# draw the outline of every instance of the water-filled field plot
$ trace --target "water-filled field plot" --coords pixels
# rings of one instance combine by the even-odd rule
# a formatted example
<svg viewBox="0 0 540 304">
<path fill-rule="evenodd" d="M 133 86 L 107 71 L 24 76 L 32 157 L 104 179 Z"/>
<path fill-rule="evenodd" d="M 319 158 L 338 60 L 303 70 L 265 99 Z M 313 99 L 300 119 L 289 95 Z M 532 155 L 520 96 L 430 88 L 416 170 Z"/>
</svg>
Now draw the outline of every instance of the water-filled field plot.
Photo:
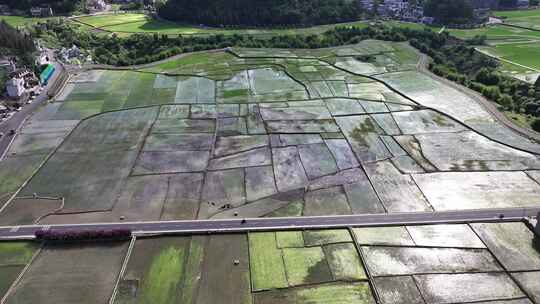
<svg viewBox="0 0 540 304">
<path fill-rule="evenodd" d="M 472 302 L 485 303 L 493 301 L 497 303 L 532 303 L 530 299 L 534 299 L 539 290 L 538 286 L 533 280 L 538 277 L 535 271 L 540 254 L 535 250 L 532 233 L 526 225 L 519 223 L 493 223 L 411 226 L 370 228 L 357 228 L 353 231 L 365 261 L 365 265 L 373 277 L 373 283 L 382 303 L 467 303 Z M 526 267 L 530 272 L 511 272 L 522 270 Z"/>
<path fill-rule="evenodd" d="M 179 303 L 200 304 L 211 303 L 234 304 L 339 304 L 343 303 L 364 304 L 383 303 L 387 304 L 480 303 L 531 304 L 538 300 L 540 290 L 538 284 L 540 253 L 536 250 L 533 231 L 522 222 L 493 223 L 475 223 L 312 230 L 271 231 L 229 234 L 217 234 L 154 236 L 138 236 L 130 241 L 46 243 L 12 242 L 0 243 L 0 296 L 5 297 L 7 303 L 109 303 L 122 304 Z"/>
<path fill-rule="evenodd" d="M 122 265 L 122 261 L 128 246 L 128 242 L 103 242 L 105 243 L 57 244 L 48 244 L 43 246 L 35 259 L 30 265 L 22 278 L 11 291 L 7 299 L 7 303 L 30 303 L 34 302 L 45 303 L 106 303 L 112 294 L 116 279 Z"/>
<path fill-rule="evenodd" d="M 0 166 L 0 224 L 97 222 L 127 220 L 165 220 L 292 216 L 339 215 L 534 206 L 540 198 L 540 186 L 536 172 L 540 169 L 540 145 L 520 136 L 496 121 L 466 90 L 458 90 L 417 71 L 418 55 L 408 44 L 367 40 L 351 46 L 313 50 L 275 49 L 232 49 L 183 55 L 136 70 L 101 70 L 81 72 L 75 75 L 59 97 L 30 118 L 17 137 Z M 322 255 L 345 250 L 339 246 L 322 252 L 309 249 L 310 261 L 296 261 L 297 249 L 283 254 L 297 265 L 316 263 Z M 319 268 L 316 276 L 327 277 L 335 273 L 330 269 Z M 291 279 L 301 285 L 305 277 Z"/>
</svg>

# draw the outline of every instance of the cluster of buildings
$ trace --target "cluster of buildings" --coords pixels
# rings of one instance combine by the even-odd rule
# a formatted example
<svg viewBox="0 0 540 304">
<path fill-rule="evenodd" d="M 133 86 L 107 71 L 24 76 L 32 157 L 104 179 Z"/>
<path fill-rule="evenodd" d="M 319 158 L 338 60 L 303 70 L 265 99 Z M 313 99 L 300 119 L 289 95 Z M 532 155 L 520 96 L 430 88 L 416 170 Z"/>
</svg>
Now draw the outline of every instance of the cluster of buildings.
<svg viewBox="0 0 540 304">
<path fill-rule="evenodd" d="M 5 74 L 5 87 L 6 91 L 4 96 L 0 96 L 0 122 L 1 122 L 7 119 L 25 103 L 29 100 L 31 95 L 39 94 L 40 88 L 40 81 L 36 76 L 34 72 L 25 68 L 17 69 L 12 59 L 0 58 L 0 72 Z"/>
<path fill-rule="evenodd" d="M 93 59 L 89 52 L 82 50 L 74 44 L 71 48 L 67 48 L 63 47 L 63 48 L 57 51 L 56 56 L 61 62 L 71 65 L 81 65 L 87 63 L 92 63 Z"/>
<path fill-rule="evenodd" d="M 433 24 L 433 18 L 424 15 L 424 6 L 414 2 L 410 2 L 407 0 L 359 0 L 362 7 L 365 11 L 373 12 L 382 17 L 396 19 L 411 22 Z"/>
<path fill-rule="evenodd" d="M 366 11 L 371 12 L 381 17 L 411 22 L 420 23 L 431 24 L 435 21 L 433 17 L 425 15 L 423 4 L 421 0 L 411 1 L 413 0 L 358 0 L 362 8 Z M 488 20 L 492 9 L 500 9 L 500 0 L 470 0 L 474 10 L 474 23 L 483 23 Z M 517 0 L 515 9 L 522 8 L 527 8 L 530 4 L 530 0 Z"/>
<path fill-rule="evenodd" d="M 44 49 L 38 48 L 40 50 L 39 55 L 35 58 L 37 66 L 47 66 L 48 68 L 38 77 L 32 70 L 25 67 L 18 67 L 14 58 L 4 57 L 0 57 L 0 67 L 1 71 L 4 76 L 5 83 L 1 84 L 0 85 L 5 86 L 5 93 L 2 99 L 6 105 L 19 105 L 24 103 L 32 96 L 38 93 L 41 89 L 41 85 L 47 83 L 48 80 L 54 72 L 54 65 L 52 65 L 49 57 L 49 53 Z"/>
<path fill-rule="evenodd" d="M 89 13 L 93 13 L 98 12 L 105 11 L 110 9 L 110 5 L 109 5 L 103 0 L 87 0 L 86 5 L 86 7 Z"/>
<path fill-rule="evenodd" d="M 13 99 L 18 99 L 23 97 L 23 95 L 28 94 L 33 91 L 39 86 L 40 82 L 35 73 L 28 69 L 24 68 L 22 69 L 18 69 L 9 73 L 8 79 L 6 83 L 6 88 L 8 96 Z"/>
</svg>

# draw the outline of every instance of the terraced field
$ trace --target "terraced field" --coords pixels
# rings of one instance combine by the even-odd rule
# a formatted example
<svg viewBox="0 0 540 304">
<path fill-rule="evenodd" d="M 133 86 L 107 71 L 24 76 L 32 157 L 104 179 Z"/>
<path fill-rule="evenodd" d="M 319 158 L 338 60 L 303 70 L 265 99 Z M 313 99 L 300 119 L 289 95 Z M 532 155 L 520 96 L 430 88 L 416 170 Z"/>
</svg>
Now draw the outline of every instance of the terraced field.
<svg viewBox="0 0 540 304">
<path fill-rule="evenodd" d="M 42 303 L 46 304 L 93 303 L 137 304 L 172 303 L 199 304 L 211 303 L 230 304 L 375 304 L 486 303 L 509 304 L 533 304 L 539 300 L 540 254 L 534 246 L 534 235 L 524 223 L 488 223 L 358 228 L 351 229 L 259 232 L 247 234 L 139 237 L 129 242 L 76 243 L 35 245 L 23 242 L 0 243 L 0 296 L 7 303 Z"/>
<path fill-rule="evenodd" d="M 0 162 L 0 197 L 5 203 L 0 212 L 0 224 L 105 222 L 147 220 L 168 220 L 274 216 L 331 215 L 535 206 L 540 196 L 540 146 L 512 132 L 496 121 L 471 97 L 417 71 L 417 53 L 406 44 L 372 41 L 365 41 L 356 45 L 320 50 L 283 50 L 237 49 L 193 54 L 135 71 L 88 71 L 76 76 L 57 99 L 27 121 L 4 161 Z M 374 55 L 372 62 L 358 61 L 359 55 Z"/>
</svg>

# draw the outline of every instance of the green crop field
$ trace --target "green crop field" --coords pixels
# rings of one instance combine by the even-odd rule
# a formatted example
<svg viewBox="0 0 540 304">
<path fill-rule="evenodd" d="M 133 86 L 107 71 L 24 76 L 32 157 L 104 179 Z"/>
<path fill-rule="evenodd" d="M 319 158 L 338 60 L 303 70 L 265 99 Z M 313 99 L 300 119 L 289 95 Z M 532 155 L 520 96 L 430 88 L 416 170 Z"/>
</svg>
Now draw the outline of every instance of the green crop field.
<svg viewBox="0 0 540 304">
<path fill-rule="evenodd" d="M 101 15 L 84 17 L 77 18 L 76 20 L 94 27 L 99 28 L 121 24 L 139 22 L 148 20 L 150 18 L 143 14 L 109 14 L 105 15 Z"/>
<path fill-rule="evenodd" d="M 530 67 L 534 69 L 540 70 L 540 41 L 535 42 L 524 43 L 508 44 L 502 44 L 489 48 L 490 51 L 494 51 L 496 55 L 507 60 L 521 64 L 525 66 Z"/>
<path fill-rule="evenodd" d="M 34 24 L 42 22 L 46 22 L 48 20 L 55 19 L 59 19 L 54 17 L 48 18 L 37 18 L 18 16 L 4 16 L 0 15 L 0 20 L 4 20 L 5 21 L 12 26 L 16 27 L 21 26 L 29 25 L 30 24 Z"/>
<path fill-rule="evenodd" d="M 31 259 L 38 247 L 37 245 L 25 242 L 0 242 L 0 298 L 3 297 L 11 285 L 25 266 Z"/>
<path fill-rule="evenodd" d="M 133 281 L 138 279 L 139 285 L 130 288 L 137 288 L 137 294 L 139 299 L 138 303 L 171 303 L 178 302 L 181 298 L 182 292 L 180 292 L 184 280 L 185 266 L 185 262 L 189 253 L 189 249 L 190 238 L 174 238 L 151 239 L 146 239 L 137 241 L 132 254 L 123 279 L 121 291 L 117 297 L 115 302 L 124 303 L 130 303 L 132 295 L 128 292 Z"/>
<path fill-rule="evenodd" d="M 533 82 L 539 74 L 540 62 L 538 55 L 540 51 L 540 31 L 531 30 L 500 25 L 495 25 L 477 29 L 463 30 L 452 29 L 448 32 L 457 37 L 467 39 L 479 35 L 484 35 L 486 38 L 486 45 L 477 47 L 483 51 L 490 55 L 504 60 L 500 69 L 503 72 L 526 81 Z"/>
<path fill-rule="evenodd" d="M 114 14 L 101 16 L 82 17 L 76 20 L 96 28 L 125 35 L 136 33 L 159 33 L 171 35 L 191 35 L 232 34 L 267 36 L 303 34 L 320 34 L 337 26 L 367 26 L 367 23 L 357 22 L 334 25 L 324 25 L 307 28 L 289 29 L 227 29 L 207 28 L 178 24 L 171 22 L 153 19 L 143 14 Z M 504 59 L 512 61 L 517 64 L 506 62 L 501 71 L 508 73 L 522 79 L 530 78 L 540 63 L 534 59 L 534 55 L 538 50 L 537 44 L 527 45 L 531 42 L 536 42 L 540 40 L 540 32 L 524 29 L 514 28 L 496 25 L 478 29 L 464 30 L 453 29 L 448 30 L 451 34 L 464 39 L 471 38 L 477 35 L 486 35 L 489 46 L 484 48 L 486 52 Z M 415 29 L 422 29 L 426 26 L 419 24 L 389 21 L 384 23 L 391 26 Z M 532 18 L 538 14 L 538 10 L 521 12 L 508 12 L 509 17 L 514 16 L 521 18 Z M 436 32 L 441 28 L 430 27 Z"/>
<path fill-rule="evenodd" d="M 162 20 L 157 20 L 143 14 L 108 14 L 110 15 L 93 16 L 77 18 L 76 21 L 101 29 L 112 32 L 125 33 L 158 33 L 176 35 L 199 35 L 222 34 L 274 35 L 297 34 L 319 34 L 338 25 L 325 25 L 307 28 L 293 29 L 224 29 L 199 27 L 179 24 Z M 365 23 L 357 22 L 339 24 L 342 26 L 365 26 Z"/>
<path fill-rule="evenodd" d="M 505 11 L 498 11 L 494 12 L 494 15 L 503 19 L 505 23 L 529 28 L 534 29 L 540 29 L 540 9 L 533 9 L 531 10 Z"/>
<path fill-rule="evenodd" d="M 540 73 L 540 60 L 538 55 L 540 51 L 540 9 L 532 10 L 506 11 L 500 11 L 494 12 L 494 15 L 503 19 L 506 24 L 519 26 L 523 28 L 500 25 L 489 26 L 484 28 L 468 30 L 450 30 L 450 33 L 461 38 L 470 38 L 476 35 L 485 35 L 488 46 L 482 46 L 481 49 L 485 52 L 491 55 L 505 60 L 501 68 L 502 71 L 523 80 L 530 82 L 534 82 Z"/>
<path fill-rule="evenodd" d="M 488 41 L 495 43 L 499 42 L 529 39 L 540 39 L 540 32 L 523 29 L 508 27 L 500 25 L 494 25 L 492 26 L 487 26 L 482 28 L 472 29 L 462 30 L 464 29 L 449 29 L 448 31 L 453 35 L 460 38 L 471 38 L 477 35 L 485 35 Z"/>
</svg>

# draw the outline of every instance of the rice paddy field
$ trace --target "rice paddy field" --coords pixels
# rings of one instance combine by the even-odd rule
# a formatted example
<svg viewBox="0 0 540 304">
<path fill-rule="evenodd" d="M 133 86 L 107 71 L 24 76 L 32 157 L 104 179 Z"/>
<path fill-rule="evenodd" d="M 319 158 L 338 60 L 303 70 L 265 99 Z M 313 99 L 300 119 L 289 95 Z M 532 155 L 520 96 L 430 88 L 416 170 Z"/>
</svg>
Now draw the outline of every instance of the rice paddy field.
<svg viewBox="0 0 540 304">
<path fill-rule="evenodd" d="M 532 10 L 504 11 L 493 12 L 496 17 L 502 18 L 504 24 L 498 24 L 487 26 L 483 28 L 464 30 L 453 29 L 448 31 L 453 35 L 462 38 L 471 38 L 477 35 L 486 35 L 487 46 L 479 46 L 478 49 L 492 56 L 500 59 L 502 64 L 500 70 L 503 72 L 525 81 L 533 83 L 540 74 L 540 62 L 537 57 L 540 51 L 540 11 L 538 8 Z"/>
<path fill-rule="evenodd" d="M 521 28 L 499 25 L 488 26 L 483 28 L 463 30 L 453 29 L 448 30 L 452 35 L 465 39 L 480 35 L 486 35 L 488 45 L 479 47 L 483 52 L 500 59 L 502 64 L 501 71 L 528 82 L 534 82 L 540 74 L 540 63 L 537 59 L 540 47 L 540 34 L 534 20 L 540 20 L 540 10 L 495 12 L 495 16 L 506 17 L 505 23 L 525 27 Z M 264 36 L 306 34 L 320 34 L 337 26 L 356 26 L 363 27 L 368 25 L 364 22 L 356 22 L 333 25 L 324 25 L 307 28 L 291 29 L 225 29 L 211 28 L 183 25 L 165 21 L 153 19 L 143 14 L 117 14 L 109 15 L 83 17 L 75 19 L 75 21 L 88 27 L 109 32 L 114 32 L 120 35 L 128 35 L 134 33 L 160 33 L 172 35 L 200 35 L 223 34 L 234 34 Z M 388 21 L 384 23 L 392 26 L 422 29 L 424 25 Z M 436 32 L 441 28 L 430 28 Z"/>
<path fill-rule="evenodd" d="M 2 20 L 14 27 L 24 26 L 38 23 L 42 22 L 46 22 L 47 20 L 54 19 L 58 19 L 53 17 L 47 18 L 36 18 L 20 16 L 12 16 L 0 15 L 0 20 Z"/>
<path fill-rule="evenodd" d="M 494 12 L 495 16 L 503 19 L 506 23 L 520 26 L 533 29 L 540 29 L 540 9 L 531 9 L 529 10 L 503 11 L 498 11 Z"/>
<path fill-rule="evenodd" d="M 139 70 L 90 70 L 74 75 L 61 94 L 27 120 L 0 164 L 0 226 L 11 225 L 177 220 L 364 214 L 535 206 L 540 196 L 540 146 L 512 132 L 498 122 L 471 96 L 417 71 L 418 54 L 407 44 L 365 40 L 359 44 L 319 50 L 249 49 L 195 53 L 147 66 Z M 206 235 L 137 236 L 130 241 L 68 243 L 0 242 L 0 296 L 6 304 L 24 303 L 65 304 L 77 303 L 302 304 L 480 303 L 531 304 L 539 300 L 540 257 L 531 229 L 522 222 L 258 232 Z M 358 61 L 359 55 L 373 55 L 371 62 Z"/>
<path fill-rule="evenodd" d="M 525 81 L 533 83 L 540 74 L 540 61 L 537 60 L 540 47 L 540 32 L 534 29 L 520 28 L 503 25 L 491 25 L 483 28 L 467 30 L 461 30 L 453 29 L 448 31 L 453 35 L 464 39 L 471 38 L 477 35 L 486 35 L 486 45 L 478 46 L 477 49 L 491 56 L 498 58 L 501 62 L 500 70 L 505 73 Z"/>
<path fill-rule="evenodd" d="M 135 70 L 91 70 L 74 75 L 64 91 L 27 121 L 0 165 L 0 225 L 73 223 L 153 220 L 211 219 L 220 218 L 336 215 L 535 206 L 540 194 L 538 173 L 540 169 L 539 145 L 514 133 L 496 121 L 472 96 L 417 71 L 418 53 L 406 44 L 368 40 L 355 45 L 317 50 L 262 49 L 238 49 L 190 54 Z M 373 55 L 373 62 L 358 61 L 359 55 Z"/>
<path fill-rule="evenodd" d="M 260 232 L 234 234 L 146 237 L 138 236 L 130 241 L 74 243 L 62 243 L 0 242 L 0 297 L 6 303 L 99 303 L 175 303 L 198 304 L 209 303 L 232 304 L 318 304 L 339 303 L 364 304 L 387 303 L 483 303 L 532 304 L 539 300 L 540 255 L 534 245 L 534 233 L 522 222 L 506 223 L 488 223 L 352 228 L 348 229 Z"/>
<path fill-rule="evenodd" d="M 477 35 L 485 35 L 487 39 L 487 46 L 479 46 L 478 49 L 501 60 L 502 65 L 500 70 L 507 74 L 528 82 L 534 82 L 540 74 L 540 63 L 537 59 L 540 47 L 540 32 L 537 31 L 540 27 L 536 21 L 540 19 L 540 10 L 534 10 L 494 12 L 496 16 L 503 17 L 506 24 L 519 26 L 524 28 L 513 27 L 502 25 L 491 25 L 483 28 L 462 30 L 456 29 L 447 30 L 453 35 L 464 39 L 473 37 Z M 306 28 L 270 29 L 211 28 L 203 26 L 186 25 L 152 18 L 144 14 L 130 13 L 113 13 L 111 14 L 80 17 L 70 20 L 75 23 L 81 25 L 84 30 L 92 30 L 96 32 L 115 33 L 122 36 L 138 33 L 158 33 L 170 35 L 196 35 L 200 36 L 218 34 L 230 35 L 234 34 L 270 37 L 278 35 L 315 34 L 320 34 L 338 26 L 351 26 L 364 27 L 368 24 L 362 21 L 348 23 L 316 26 Z M 21 26 L 47 20 L 15 16 L 0 16 L 13 26 Z M 384 23 L 392 26 L 419 29 L 425 28 L 425 25 L 388 21 Z M 430 28 L 438 32 L 441 28 Z"/>
<path fill-rule="evenodd" d="M 87 16 L 74 19 L 74 21 L 94 29 L 126 35 L 136 33 L 158 33 L 170 35 L 201 35 L 224 34 L 228 35 L 237 34 L 264 36 L 268 36 L 292 34 L 320 34 L 339 25 L 336 24 L 316 26 L 307 28 L 293 29 L 236 29 L 212 28 L 203 26 L 199 26 L 180 24 L 164 20 L 160 20 L 154 19 L 144 14 L 128 13 L 120 13 L 116 14 L 112 14 L 93 16 Z M 362 22 L 352 22 L 348 23 L 338 24 L 341 26 L 367 26 Z"/>
<path fill-rule="evenodd" d="M 540 146 L 501 125 L 471 96 L 417 71 L 418 53 L 406 44 L 369 40 L 343 47 L 312 50 L 278 49 L 240 49 L 189 54 L 133 70 L 90 70 L 74 74 L 62 93 L 27 120 L 0 164 L 0 226 L 11 225 L 276 217 L 364 214 L 537 206 L 540 195 Z M 540 301 L 540 258 L 534 234 L 526 223 L 514 222 L 254 232 L 210 235 L 137 236 L 130 241 L 68 243 L 0 242 L 0 297 L 3 303 L 63 303 L 316 304 L 397 304 L 472 303 L 531 304 Z M 358 60 L 362 55 L 371 55 L 370 63 Z"/>
</svg>

